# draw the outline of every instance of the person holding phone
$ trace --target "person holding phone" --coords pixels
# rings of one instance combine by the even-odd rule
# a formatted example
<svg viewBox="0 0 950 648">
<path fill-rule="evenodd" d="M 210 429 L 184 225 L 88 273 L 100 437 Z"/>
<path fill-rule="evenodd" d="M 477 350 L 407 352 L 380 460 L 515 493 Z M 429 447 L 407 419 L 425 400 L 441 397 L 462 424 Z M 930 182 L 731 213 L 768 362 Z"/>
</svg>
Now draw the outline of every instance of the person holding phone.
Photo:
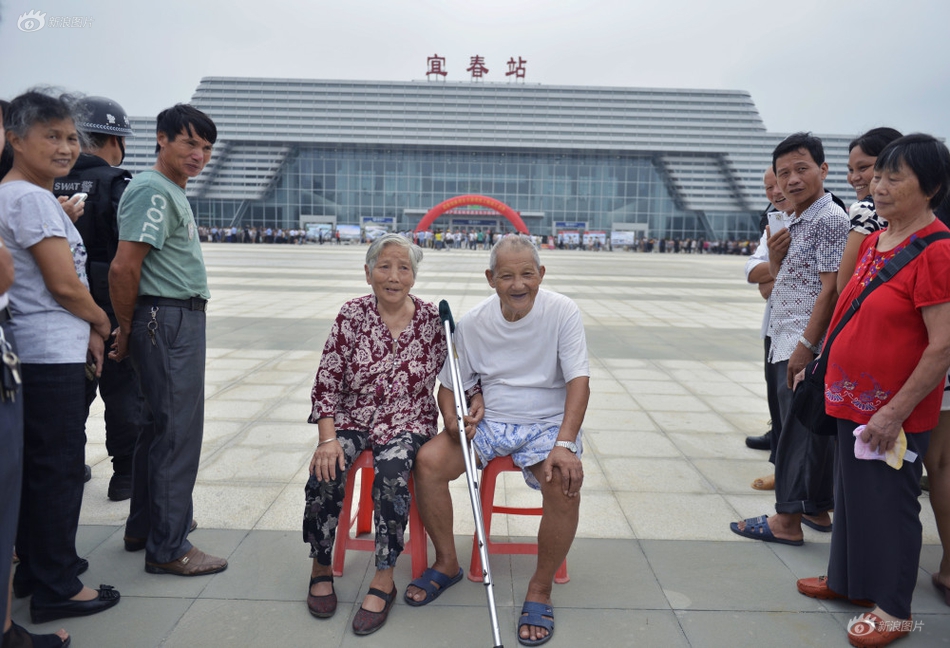
<svg viewBox="0 0 950 648">
<path fill-rule="evenodd" d="M 125 156 L 125 138 L 133 135 L 126 112 L 117 102 L 104 97 L 86 97 L 80 103 L 85 113 L 78 126 L 83 135 L 81 153 L 71 172 L 55 181 L 53 191 L 56 196 L 83 204 L 83 213 L 75 222 L 87 251 L 86 271 L 95 302 L 109 314 L 112 330 L 119 326 L 109 296 L 108 271 L 118 246 L 118 232 L 117 215 L 119 202 L 132 177 L 129 172 L 119 167 Z M 88 375 L 86 402 L 90 406 L 98 392 L 105 406 L 106 450 L 112 459 L 113 473 L 106 494 L 111 501 L 123 501 L 131 498 L 133 455 L 136 439 L 149 421 L 147 407 L 130 363 L 118 363 L 106 357 L 100 376 Z"/>
<path fill-rule="evenodd" d="M 748 538 L 797 546 L 803 544 L 803 525 L 825 532 L 831 531 L 830 511 L 834 506 L 832 471 L 834 449 L 830 438 L 814 435 L 790 414 L 794 376 L 818 354 L 838 296 L 836 278 L 849 227 L 848 215 L 823 188 L 828 169 L 821 140 L 809 133 L 796 133 L 783 140 L 773 151 L 772 164 L 779 186 L 795 213 L 784 230 L 770 233 L 768 241 L 770 270 L 776 281 L 771 296 L 769 368 L 776 381 L 783 428 L 776 447 L 775 468 L 776 513 L 731 523 L 732 532 Z"/>
<path fill-rule="evenodd" d="M 771 305 L 769 300 L 774 286 L 774 278 L 770 273 L 768 242 L 769 232 L 776 232 L 785 227 L 785 209 L 789 209 L 787 200 L 779 187 L 773 170 L 770 166 L 765 172 L 763 178 L 766 196 L 772 209 L 764 217 L 767 223 L 767 229 L 763 232 L 757 249 L 747 262 L 745 268 L 746 278 L 749 283 L 757 284 L 760 294 L 766 301 L 761 330 L 761 336 L 764 341 L 764 359 L 767 399 L 770 415 L 770 429 L 762 436 L 746 437 L 746 445 L 753 449 L 769 450 L 770 454 L 769 461 L 774 464 L 775 448 L 780 435 L 782 422 L 777 393 L 774 372 L 769 371 L 768 357 L 771 346 L 771 339 L 768 333 Z M 758 490 L 774 490 L 774 474 L 754 479 L 752 488 Z"/>
</svg>

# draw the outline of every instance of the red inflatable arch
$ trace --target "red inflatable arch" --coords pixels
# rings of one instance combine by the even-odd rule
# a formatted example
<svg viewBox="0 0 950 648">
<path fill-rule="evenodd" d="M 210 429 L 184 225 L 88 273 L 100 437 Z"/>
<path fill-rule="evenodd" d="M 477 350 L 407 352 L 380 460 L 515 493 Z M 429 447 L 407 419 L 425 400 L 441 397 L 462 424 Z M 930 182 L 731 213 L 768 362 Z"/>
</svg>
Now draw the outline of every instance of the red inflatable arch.
<svg viewBox="0 0 950 648">
<path fill-rule="evenodd" d="M 458 207 L 472 205 L 477 205 L 487 207 L 503 215 L 514 227 L 518 231 L 524 234 L 529 234 L 528 229 L 518 213 L 504 203 L 496 199 L 482 195 L 463 195 L 446 200 L 429 210 L 416 228 L 416 232 L 427 230 L 436 219 L 448 210 Z"/>
</svg>

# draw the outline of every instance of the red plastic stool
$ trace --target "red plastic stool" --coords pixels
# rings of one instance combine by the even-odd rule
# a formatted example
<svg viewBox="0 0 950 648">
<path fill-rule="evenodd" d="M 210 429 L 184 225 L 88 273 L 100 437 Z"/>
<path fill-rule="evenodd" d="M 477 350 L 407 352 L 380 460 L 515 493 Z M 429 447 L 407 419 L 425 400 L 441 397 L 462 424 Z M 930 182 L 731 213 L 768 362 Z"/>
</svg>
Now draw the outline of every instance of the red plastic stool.
<svg viewBox="0 0 950 648">
<path fill-rule="evenodd" d="M 538 547 L 536 542 L 495 542 L 491 540 L 491 519 L 493 513 L 512 515 L 531 515 L 540 516 L 543 512 L 542 508 L 496 506 L 494 502 L 496 479 L 501 472 L 508 471 L 521 472 L 521 468 L 517 467 L 510 456 L 492 459 L 483 470 L 479 484 L 481 505 L 488 554 L 520 554 L 537 555 Z M 484 579 L 476 534 L 473 540 L 473 547 L 468 578 L 473 581 L 480 582 Z M 555 582 L 560 584 L 569 582 L 566 558 L 555 574 Z"/>
<path fill-rule="evenodd" d="M 374 507 L 372 495 L 372 488 L 374 476 L 372 450 L 366 449 L 359 455 L 347 475 L 345 496 L 335 539 L 333 555 L 333 576 L 342 577 L 346 551 L 349 549 L 375 552 L 375 538 L 359 538 L 355 536 L 371 532 Z M 427 535 L 415 504 L 414 483 L 411 474 L 408 485 L 412 501 L 409 513 L 409 538 L 406 542 L 404 553 L 409 553 L 411 560 L 412 579 L 419 578 L 427 566 Z M 361 485 L 357 511 L 354 516 L 352 508 L 355 478 L 358 472 L 361 472 Z M 351 535 L 351 529 L 355 523 L 357 535 Z"/>
</svg>

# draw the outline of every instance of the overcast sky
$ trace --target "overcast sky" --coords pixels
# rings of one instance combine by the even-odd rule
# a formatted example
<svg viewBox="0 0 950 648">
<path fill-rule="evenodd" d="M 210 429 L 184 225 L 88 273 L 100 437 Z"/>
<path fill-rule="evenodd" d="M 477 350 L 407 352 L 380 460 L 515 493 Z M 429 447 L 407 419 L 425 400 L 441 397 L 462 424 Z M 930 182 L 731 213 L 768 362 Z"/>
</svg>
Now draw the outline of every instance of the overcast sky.
<svg viewBox="0 0 950 648">
<path fill-rule="evenodd" d="M 425 79 L 427 56 L 445 56 L 449 81 L 469 82 L 470 57 L 480 54 L 489 70 L 485 82 L 506 83 L 507 60 L 524 58 L 528 84 L 731 89 L 748 90 L 770 132 L 811 130 L 817 133 L 856 135 L 879 124 L 950 138 L 950 48 L 947 44 L 950 4 L 945 0 L 718 0 L 365 0 L 213 1 L 157 0 L 0 0 L 0 98 L 10 99 L 35 84 L 49 84 L 115 99 L 134 116 L 150 116 L 178 101 L 188 101 L 202 76 L 219 76 L 404 81 Z M 31 33 L 18 28 L 20 16 L 31 11 L 45 13 L 45 27 Z M 58 27 L 64 16 L 85 26 Z"/>
</svg>

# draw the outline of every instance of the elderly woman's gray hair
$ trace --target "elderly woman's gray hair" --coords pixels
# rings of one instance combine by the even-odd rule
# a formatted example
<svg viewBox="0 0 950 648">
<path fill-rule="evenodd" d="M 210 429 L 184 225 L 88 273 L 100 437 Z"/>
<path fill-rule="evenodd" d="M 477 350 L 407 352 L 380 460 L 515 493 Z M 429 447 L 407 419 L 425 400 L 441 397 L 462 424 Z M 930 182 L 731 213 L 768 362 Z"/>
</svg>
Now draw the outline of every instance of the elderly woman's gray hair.
<svg viewBox="0 0 950 648">
<path fill-rule="evenodd" d="M 366 254 L 365 262 L 371 273 L 375 267 L 377 261 L 380 254 L 385 247 L 389 245 L 396 245 L 406 250 L 412 267 L 413 277 L 417 274 L 418 265 L 421 261 L 423 257 L 423 253 L 422 249 L 401 235 L 393 233 L 388 233 L 376 239 L 370 246 Z"/>
<path fill-rule="evenodd" d="M 6 130 L 14 133 L 17 137 L 25 138 L 32 127 L 39 123 L 48 123 L 52 121 L 65 120 L 80 121 L 85 114 L 80 102 L 81 97 L 77 95 L 65 94 L 56 94 L 52 88 L 34 88 L 11 100 L 8 109 L 3 111 L 4 125 Z"/>
<path fill-rule="evenodd" d="M 504 251 L 511 250 L 516 252 L 520 251 L 529 250 L 532 254 L 533 260 L 537 268 L 541 268 L 540 258 L 537 249 L 529 236 L 518 234 L 508 234 L 501 238 L 491 249 L 489 267 L 490 271 L 494 276 L 497 265 L 497 256 L 500 251 Z"/>
</svg>

